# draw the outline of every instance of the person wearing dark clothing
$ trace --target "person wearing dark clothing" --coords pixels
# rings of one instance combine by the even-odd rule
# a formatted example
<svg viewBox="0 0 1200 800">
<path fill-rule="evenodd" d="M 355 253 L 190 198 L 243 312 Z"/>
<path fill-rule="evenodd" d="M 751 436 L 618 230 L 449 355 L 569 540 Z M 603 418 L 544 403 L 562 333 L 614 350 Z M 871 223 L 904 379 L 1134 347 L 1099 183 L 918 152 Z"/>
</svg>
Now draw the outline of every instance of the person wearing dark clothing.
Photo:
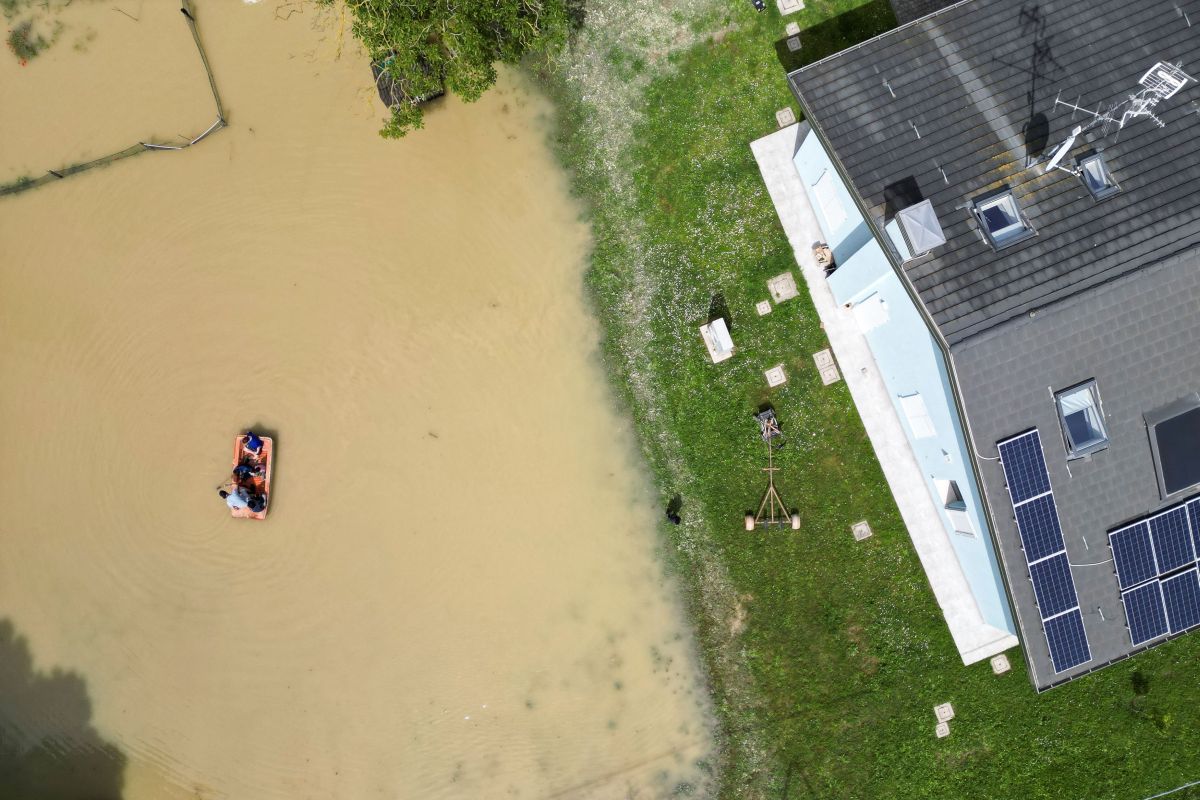
<svg viewBox="0 0 1200 800">
<path fill-rule="evenodd" d="M 681 495 L 677 494 L 672 497 L 667 506 L 665 512 L 667 517 L 673 525 L 677 525 L 681 524 L 681 519 L 680 512 L 682 508 L 683 502 Z"/>
<path fill-rule="evenodd" d="M 252 431 L 247 431 L 244 444 L 245 448 L 250 452 L 256 455 L 261 453 L 263 446 L 263 442 L 261 438 Z"/>
</svg>

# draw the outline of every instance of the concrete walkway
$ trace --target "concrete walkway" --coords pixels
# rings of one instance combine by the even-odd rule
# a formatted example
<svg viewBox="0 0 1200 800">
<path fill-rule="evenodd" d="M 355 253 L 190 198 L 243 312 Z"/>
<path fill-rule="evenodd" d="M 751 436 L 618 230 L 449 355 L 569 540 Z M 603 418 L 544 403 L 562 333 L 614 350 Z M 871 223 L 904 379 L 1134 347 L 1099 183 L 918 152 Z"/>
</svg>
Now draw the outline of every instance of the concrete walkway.
<svg viewBox="0 0 1200 800">
<path fill-rule="evenodd" d="M 933 501 L 867 343 L 850 311 L 837 305 L 810 248 L 824 238 L 792 159 L 809 126 L 800 122 L 753 142 L 751 147 L 835 355 L 900 512 L 963 662 L 969 664 L 988 658 L 1018 644 L 1017 637 L 993 627 L 984 622 L 957 559 L 940 514 Z"/>
</svg>

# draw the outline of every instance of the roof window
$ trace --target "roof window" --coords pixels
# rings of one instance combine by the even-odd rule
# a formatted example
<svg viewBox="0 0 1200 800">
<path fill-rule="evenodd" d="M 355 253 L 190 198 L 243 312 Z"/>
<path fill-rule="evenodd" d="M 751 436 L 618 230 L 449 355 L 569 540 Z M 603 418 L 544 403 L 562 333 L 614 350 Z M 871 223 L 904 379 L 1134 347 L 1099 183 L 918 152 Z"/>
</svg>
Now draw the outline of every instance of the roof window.
<svg viewBox="0 0 1200 800">
<path fill-rule="evenodd" d="M 1192 395 L 1155 411 L 1145 414 L 1145 419 L 1151 435 L 1150 440 L 1161 494 L 1164 499 L 1190 489 L 1200 483 L 1200 399 L 1200 395 Z"/>
<path fill-rule="evenodd" d="M 934 479 L 934 485 L 939 499 L 956 533 L 975 537 L 976 531 L 968 513 L 965 501 L 955 481 L 942 479 Z"/>
<path fill-rule="evenodd" d="M 998 249 L 1033 236 L 1035 232 L 1021 213 L 1016 200 L 1009 191 L 1005 191 L 976 200 L 974 204 L 974 212 L 993 246 Z"/>
<path fill-rule="evenodd" d="M 1101 154 L 1097 153 L 1081 159 L 1079 163 L 1079 174 L 1085 186 L 1096 200 L 1102 200 L 1119 192 L 1120 188 L 1108 170 Z"/>
<path fill-rule="evenodd" d="M 1106 447 L 1109 441 L 1104 425 L 1098 392 L 1095 381 L 1091 380 L 1083 384 L 1056 394 L 1055 397 L 1069 458 L 1078 458 Z"/>
</svg>

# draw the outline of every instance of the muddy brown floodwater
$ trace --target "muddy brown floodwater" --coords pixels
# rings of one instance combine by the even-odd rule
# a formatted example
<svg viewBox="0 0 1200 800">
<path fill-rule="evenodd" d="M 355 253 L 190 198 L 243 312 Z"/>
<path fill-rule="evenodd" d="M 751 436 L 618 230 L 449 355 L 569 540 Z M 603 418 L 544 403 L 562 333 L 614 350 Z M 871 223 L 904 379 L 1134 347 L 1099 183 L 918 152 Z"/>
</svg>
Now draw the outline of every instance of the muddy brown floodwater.
<svg viewBox="0 0 1200 800">
<path fill-rule="evenodd" d="M 187 152 L 145 155 L 0 201 L 0 509 L 0 657 L 16 652 L 0 670 L 0 739 L 42 755 L 35 768 L 0 755 L 0 776 L 35 769 L 33 780 L 110 780 L 124 798 L 656 798 L 689 784 L 704 794 L 708 717 L 676 591 L 656 558 L 657 499 L 650 497 L 597 362 L 597 330 L 581 289 L 588 234 L 544 139 L 548 106 L 510 74 L 474 106 L 446 100 L 429 113 L 426 129 L 397 143 L 376 137 L 382 109 L 370 88 L 368 67 L 337 13 L 271 0 L 261 4 L 198 2 L 198 19 L 232 126 Z M 122 148 L 140 138 L 197 134 L 213 121 L 212 102 L 189 35 L 173 2 L 119 0 L 66 7 L 59 43 L 25 67 L 0 52 L 0 181 Z M 227 472 L 231 437 L 248 424 L 276 434 L 278 455 L 271 515 L 264 523 L 231 519 L 214 491 Z"/>
</svg>

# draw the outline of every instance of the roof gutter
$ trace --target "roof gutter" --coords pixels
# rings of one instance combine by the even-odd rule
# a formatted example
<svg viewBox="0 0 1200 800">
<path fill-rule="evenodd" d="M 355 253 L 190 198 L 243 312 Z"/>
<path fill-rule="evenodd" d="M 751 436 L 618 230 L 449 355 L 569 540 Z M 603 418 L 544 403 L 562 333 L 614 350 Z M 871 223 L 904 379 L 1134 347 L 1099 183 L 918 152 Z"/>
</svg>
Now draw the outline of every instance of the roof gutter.
<svg viewBox="0 0 1200 800">
<path fill-rule="evenodd" d="M 885 234 L 878 227 L 840 158 L 832 146 L 821 125 L 806 104 L 803 96 L 792 80 L 793 76 L 803 71 L 802 68 L 787 74 L 788 84 L 801 107 L 805 119 L 818 137 L 859 211 L 880 244 L 890 266 L 914 304 L 942 354 L 947 366 L 955 412 L 966 435 L 968 452 L 971 456 L 969 467 L 980 489 L 979 497 L 989 528 L 988 533 L 1004 579 L 1002 583 L 1006 600 L 1017 624 L 1019 640 L 1024 629 L 1017 605 L 1013 599 L 996 532 L 996 519 L 986 496 L 985 486 L 976 460 L 980 458 L 997 458 L 983 456 L 977 451 L 974 435 L 967 417 L 950 345 L 934 321 L 932 315 L 884 238 Z M 1027 653 L 1027 648 L 1021 647 L 1030 681 L 1037 687 L 1036 673 Z M 973 0 L 963 0 L 958 5 Z"/>
</svg>

